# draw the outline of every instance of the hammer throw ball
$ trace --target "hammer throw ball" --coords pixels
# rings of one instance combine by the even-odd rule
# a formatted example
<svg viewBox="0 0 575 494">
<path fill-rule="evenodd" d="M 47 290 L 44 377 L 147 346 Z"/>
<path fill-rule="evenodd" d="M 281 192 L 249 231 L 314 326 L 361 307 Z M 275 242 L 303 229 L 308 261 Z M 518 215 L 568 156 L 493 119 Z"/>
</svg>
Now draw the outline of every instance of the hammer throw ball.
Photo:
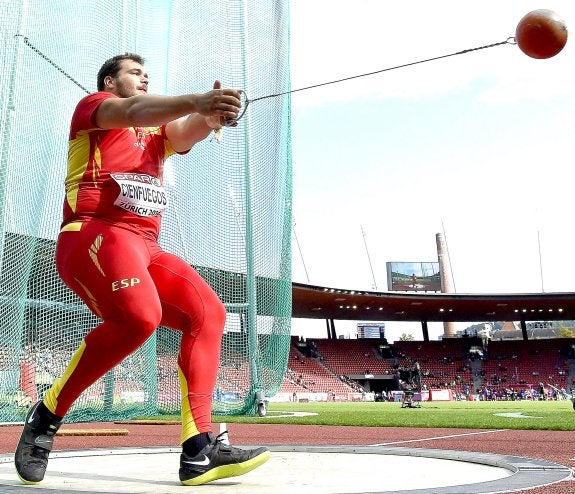
<svg viewBox="0 0 575 494">
<path fill-rule="evenodd" d="M 515 40 L 520 49 L 528 56 L 537 59 L 545 59 L 550 58 L 556 55 L 562 50 L 566 43 L 568 34 L 566 25 L 562 18 L 553 11 L 546 9 L 540 9 L 529 12 L 519 22 L 516 29 Z"/>
</svg>

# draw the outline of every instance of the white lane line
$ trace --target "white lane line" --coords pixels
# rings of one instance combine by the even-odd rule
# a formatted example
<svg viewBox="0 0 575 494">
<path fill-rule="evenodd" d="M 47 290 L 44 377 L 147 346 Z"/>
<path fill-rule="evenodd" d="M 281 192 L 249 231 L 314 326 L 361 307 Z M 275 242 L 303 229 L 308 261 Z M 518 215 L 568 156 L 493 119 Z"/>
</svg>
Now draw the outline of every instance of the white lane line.
<svg viewBox="0 0 575 494">
<path fill-rule="evenodd" d="M 522 412 L 513 412 L 509 413 L 495 413 L 492 415 L 510 418 L 527 419 L 541 419 L 545 417 L 537 416 L 533 416 L 525 415 L 524 416 Z"/>
<path fill-rule="evenodd" d="M 371 445 L 373 446 L 384 446 L 400 444 L 421 442 L 438 440 L 443 439 L 457 438 L 462 437 L 475 435 L 490 434 L 508 431 L 508 429 L 502 429 L 498 430 L 493 430 L 477 432 L 457 434 L 451 435 L 442 436 L 438 436 L 427 438 L 406 440 L 391 442 L 376 444 Z"/>
<path fill-rule="evenodd" d="M 316 416 L 319 414 L 315 412 L 309 412 L 287 411 L 274 411 L 268 412 L 267 416 L 259 417 L 263 419 L 268 418 L 280 418 L 299 417 Z"/>
</svg>

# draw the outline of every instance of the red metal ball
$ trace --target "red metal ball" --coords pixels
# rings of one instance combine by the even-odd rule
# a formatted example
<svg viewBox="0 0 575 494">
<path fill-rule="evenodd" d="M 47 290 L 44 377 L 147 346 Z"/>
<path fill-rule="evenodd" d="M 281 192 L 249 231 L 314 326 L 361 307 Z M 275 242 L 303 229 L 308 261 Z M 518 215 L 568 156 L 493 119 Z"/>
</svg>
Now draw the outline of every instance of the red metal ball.
<svg viewBox="0 0 575 494">
<path fill-rule="evenodd" d="M 562 50 L 566 43 L 568 34 L 566 25 L 562 18 L 553 11 L 545 9 L 541 9 L 528 12 L 519 22 L 516 29 L 515 38 L 517 44 L 522 51 L 527 55 L 533 58 L 540 59 L 545 59 L 550 58 L 556 55 Z"/>
</svg>

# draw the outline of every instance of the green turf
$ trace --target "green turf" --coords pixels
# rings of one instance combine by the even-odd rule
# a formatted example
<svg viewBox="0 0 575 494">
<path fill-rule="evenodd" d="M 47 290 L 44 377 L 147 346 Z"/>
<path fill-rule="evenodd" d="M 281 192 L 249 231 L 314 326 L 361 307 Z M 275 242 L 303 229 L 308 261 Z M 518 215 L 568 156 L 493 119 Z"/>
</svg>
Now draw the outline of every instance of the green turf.
<svg viewBox="0 0 575 494">
<path fill-rule="evenodd" d="M 496 402 L 423 402 L 420 408 L 401 408 L 401 403 L 348 402 L 296 403 L 269 403 L 266 417 L 238 415 L 213 416 L 213 422 L 238 423 L 259 423 L 358 426 L 462 428 L 483 429 L 575 430 L 575 412 L 571 401 L 500 401 Z M 521 413 L 524 418 L 497 416 L 501 413 Z M 304 412 L 318 415 L 295 417 L 293 412 Z M 179 418 L 173 416 L 155 417 L 165 420 Z"/>
</svg>

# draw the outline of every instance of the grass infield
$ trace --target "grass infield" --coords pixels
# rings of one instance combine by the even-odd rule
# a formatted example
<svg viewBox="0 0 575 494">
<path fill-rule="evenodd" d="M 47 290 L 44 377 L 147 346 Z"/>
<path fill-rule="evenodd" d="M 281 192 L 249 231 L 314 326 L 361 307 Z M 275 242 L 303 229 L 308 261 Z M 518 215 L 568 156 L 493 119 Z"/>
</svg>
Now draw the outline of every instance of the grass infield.
<svg viewBox="0 0 575 494">
<path fill-rule="evenodd" d="M 375 402 L 269 403 L 265 417 L 241 415 L 213 415 L 213 422 L 238 423 L 263 423 L 350 426 L 452 428 L 549 430 L 568 431 L 575 430 L 575 411 L 570 400 L 564 401 L 534 401 L 456 402 L 423 402 L 420 408 L 401 408 L 401 403 Z M 152 418 L 159 420 L 176 420 L 180 418 L 172 415 Z"/>
</svg>

